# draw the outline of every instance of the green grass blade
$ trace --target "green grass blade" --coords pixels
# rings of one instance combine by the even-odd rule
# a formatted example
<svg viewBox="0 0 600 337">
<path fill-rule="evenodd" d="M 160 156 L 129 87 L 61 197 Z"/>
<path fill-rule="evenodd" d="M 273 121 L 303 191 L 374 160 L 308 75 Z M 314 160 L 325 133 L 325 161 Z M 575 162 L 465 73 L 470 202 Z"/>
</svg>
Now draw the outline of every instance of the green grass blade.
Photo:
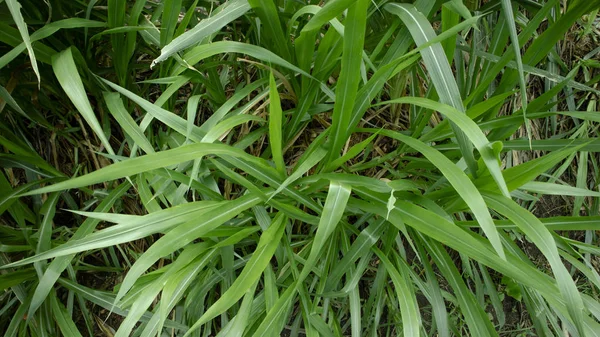
<svg viewBox="0 0 600 337">
<path fill-rule="evenodd" d="M 52 66 L 55 74 L 62 88 L 85 120 L 92 129 L 102 144 L 111 155 L 115 154 L 94 112 L 88 99 L 81 79 L 73 58 L 71 47 L 54 56 L 52 60 Z"/>
<path fill-rule="evenodd" d="M 465 110 L 460 93 L 444 51 L 439 43 L 437 43 L 422 50 L 421 54 L 429 72 L 430 76 L 440 98 L 440 101 L 453 107 L 464 114 Z M 400 17 L 407 26 L 417 45 L 421 45 L 432 39 L 436 36 L 430 24 L 427 20 L 413 5 L 392 3 L 385 6 L 386 10 Z M 459 128 L 453 127 L 464 158 L 472 174 L 476 176 L 477 166 L 472 151 L 472 147 L 468 140 Z"/>
<path fill-rule="evenodd" d="M 329 164 L 321 171 L 325 172 L 329 172 L 334 170 L 338 168 L 351 159 L 355 157 L 361 153 L 368 145 L 372 143 L 377 136 L 377 134 L 373 134 L 363 141 L 353 146 L 342 156 L 334 160 Z"/>
<path fill-rule="evenodd" d="M 439 243 L 430 242 L 426 242 L 430 256 L 431 255 L 440 271 L 445 277 L 455 294 L 463 315 L 468 325 L 470 334 L 474 336 L 499 336 L 493 331 L 493 327 L 486 313 L 477 302 L 475 296 L 469 289 L 463 280 L 458 269 L 446 251 L 441 247 Z"/>
<path fill-rule="evenodd" d="M 236 167 L 261 181 L 274 187 L 276 186 L 280 188 L 282 184 L 278 178 L 275 170 L 267 164 L 255 161 L 248 161 L 237 158 L 225 156 L 224 159 Z M 284 193 L 298 202 L 308 207 L 319 214 L 322 208 L 310 197 L 291 188 L 287 185 L 281 188 Z"/>
<path fill-rule="evenodd" d="M 198 143 L 186 145 L 175 149 L 155 153 L 112 164 L 99 170 L 90 173 L 86 175 L 28 192 L 22 195 L 29 195 L 45 193 L 86 186 L 130 176 L 160 168 L 167 167 L 184 162 L 193 160 L 208 155 L 225 155 L 242 158 L 253 162 L 258 159 L 250 155 L 239 149 L 223 144 L 216 144 Z M 318 161 L 317 156 L 316 161 L 313 165 Z"/>
<path fill-rule="evenodd" d="M 504 252 L 499 235 L 483 198 L 471 180 L 467 177 L 465 173 L 441 153 L 421 142 L 415 139 L 397 132 L 386 130 L 365 129 L 365 131 L 378 132 L 382 135 L 396 139 L 402 142 L 421 153 L 426 157 L 441 171 L 464 201 L 469 206 L 480 223 L 482 228 L 488 237 L 492 245 L 500 257 L 504 257 Z"/>
<path fill-rule="evenodd" d="M 352 113 L 356 98 L 360 79 L 360 72 L 356 70 L 361 68 L 362 56 L 362 52 L 364 47 L 366 20 L 366 13 L 369 3 L 367 0 L 359 0 L 350 6 L 346 20 L 341 67 L 341 72 L 336 89 L 336 99 L 333 112 L 330 138 L 331 145 L 326 163 L 328 164 L 339 157 L 339 152 L 346 141 L 346 129 L 350 122 Z"/>
<path fill-rule="evenodd" d="M 253 195 L 247 195 L 232 201 L 224 201 L 221 207 L 212 208 L 206 212 L 196 215 L 194 219 L 176 227 L 170 231 L 144 252 L 128 272 L 115 299 L 115 304 L 129 291 L 137 279 L 151 266 L 159 259 L 190 243 L 202 235 L 215 229 L 226 221 L 231 219 L 246 210 L 260 203 L 261 199 Z"/>
<path fill-rule="evenodd" d="M 542 140 L 535 140 L 531 141 L 533 150 L 544 151 L 561 151 L 565 149 L 569 149 L 573 151 L 579 150 L 591 152 L 600 152 L 600 139 L 544 139 Z M 529 142 L 526 140 L 510 140 L 503 142 L 503 147 L 502 151 L 525 151 L 530 149 Z M 458 150 L 458 146 L 454 144 L 442 144 L 440 145 L 435 145 L 434 148 L 441 151 Z"/>
<path fill-rule="evenodd" d="M 242 337 L 245 330 L 249 322 L 248 321 L 251 315 L 252 311 L 252 306 L 254 298 L 254 294 L 256 287 L 257 283 L 256 283 L 248 289 L 245 294 L 241 305 L 239 310 L 233 319 L 229 323 L 225 328 L 223 328 L 216 337 Z"/>
<path fill-rule="evenodd" d="M 44 216 L 40 224 L 38 242 L 36 249 L 36 254 L 39 254 L 50 249 L 51 247 L 52 224 L 56 211 L 56 207 L 60 193 L 52 193 L 44 203 L 40 211 L 40 215 Z"/>
<path fill-rule="evenodd" d="M 13 271 L 7 274 L 0 275 L 0 290 L 5 290 L 23 283 L 24 282 L 35 279 L 36 275 L 34 269 L 22 269 L 17 271 Z"/>
<path fill-rule="evenodd" d="M 195 123 L 198 109 L 199 102 L 202 97 L 201 95 L 195 95 L 191 97 L 188 100 L 186 116 L 187 114 L 186 143 L 189 143 Z"/>
<path fill-rule="evenodd" d="M 195 330 L 210 320 L 219 315 L 227 310 L 245 294 L 258 280 L 267 266 L 279 244 L 285 228 L 286 218 L 282 213 L 279 213 L 270 226 L 261 236 L 256 249 L 252 256 L 240 274 L 230 288 L 225 291 L 222 295 L 198 320 L 187 332 L 188 335 Z"/>
<path fill-rule="evenodd" d="M 407 282 L 409 278 L 404 266 L 399 266 L 400 273 L 384 253 L 373 246 L 373 249 L 390 275 L 396 290 L 401 311 L 403 331 L 403 336 L 420 336 L 421 322 L 421 317 L 414 290 Z"/>
<path fill-rule="evenodd" d="M 357 2 L 357 0 L 333 0 L 327 2 L 311 19 L 306 25 L 303 29 L 303 32 L 307 32 L 316 30 L 320 28 L 325 24 L 342 13 L 351 6 Z"/>
<path fill-rule="evenodd" d="M 263 40 L 263 44 L 269 45 L 280 55 L 285 59 L 291 60 L 291 55 L 288 42 L 289 38 L 285 36 L 281 24 L 278 11 L 278 7 L 275 2 L 268 0 L 247 0 L 260 19 L 260 22 L 263 26 L 260 32 L 267 38 Z"/>
<path fill-rule="evenodd" d="M 30 35 L 30 39 L 31 43 L 44 39 L 52 35 L 62 29 L 69 29 L 85 27 L 86 28 L 101 28 L 106 27 L 106 23 L 99 21 L 89 20 L 78 18 L 71 18 L 67 19 L 56 21 L 43 26 Z M 14 47 L 11 51 L 9 51 L 0 57 L 0 69 L 4 67 L 21 53 L 28 49 L 24 42 Z M 51 63 L 49 55 L 45 53 L 48 58 L 47 63 Z M 45 62 L 45 57 L 40 58 L 40 62 Z M 39 41 L 36 45 L 42 44 Z M 38 55 L 41 52 L 37 51 Z M 52 52 L 53 55 L 56 52 Z"/>
<path fill-rule="evenodd" d="M 523 117 L 529 141 L 531 141 L 531 132 L 529 123 L 526 116 L 528 99 L 527 96 L 527 89 L 524 72 L 519 41 L 517 34 L 515 20 L 514 18 L 512 5 L 510 0 L 501 0 L 502 8 L 507 21 L 510 34 L 511 43 L 516 61 L 519 74 L 519 78 L 521 97 L 521 101 L 523 113 Z"/>
<path fill-rule="evenodd" d="M 309 154 L 295 169 L 279 186 L 270 198 L 272 198 L 278 194 L 299 178 L 313 167 L 319 163 L 327 155 L 327 150 L 320 146 L 317 150 Z"/>
<path fill-rule="evenodd" d="M 270 96 L 269 111 L 269 142 L 274 162 L 277 169 L 281 176 L 285 176 L 286 172 L 286 169 L 284 161 L 282 148 L 283 138 L 282 134 L 283 116 L 279 94 L 277 90 L 277 86 L 272 72 L 270 74 L 270 91 L 269 98 Z"/>
<path fill-rule="evenodd" d="M 32 297 L 28 312 L 28 317 L 33 317 L 34 314 L 46 298 L 62 273 L 72 261 L 74 254 L 57 257 L 48 265 L 35 290 Z M 96 208 L 94 212 L 107 212 L 122 195 L 126 193 L 130 186 L 128 182 L 124 182 L 118 187 L 111 191 L 108 195 Z M 80 239 L 91 233 L 95 227 L 100 221 L 99 219 L 88 218 L 81 224 L 70 240 L 76 240 Z"/>
<path fill-rule="evenodd" d="M 500 159 L 492 148 L 492 144 L 488 140 L 477 124 L 464 114 L 450 106 L 426 98 L 412 97 L 405 97 L 386 102 L 378 103 L 379 104 L 397 103 L 402 104 L 406 103 L 415 105 L 440 112 L 450 119 L 476 147 L 480 153 L 488 169 L 502 194 L 508 197 L 509 192 L 500 167 Z"/>
<path fill-rule="evenodd" d="M 200 131 L 204 132 L 206 133 L 228 114 L 241 100 L 249 96 L 253 92 L 261 87 L 267 83 L 268 83 L 268 79 L 260 79 L 249 84 L 245 86 L 239 90 L 233 95 L 210 116 L 200 127 Z M 257 97 L 261 99 L 266 96 L 268 92 L 266 90 L 258 93 Z"/>
<path fill-rule="evenodd" d="M 428 289 L 429 292 L 428 299 L 431 304 L 433 313 L 433 317 L 440 337 L 450 337 L 449 316 L 448 309 L 444 300 L 437 277 L 433 269 L 434 262 L 429 259 L 423 258 L 429 254 L 425 252 L 425 245 L 420 242 L 426 243 L 425 239 L 421 238 L 416 244 L 419 260 L 423 261 L 423 265 L 427 279 Z"/>
<path fill-rule="evenodd" d="M 584 320 L 583 301 L 575 283 L 563 263 L 560 257 L 554 240 L 551 234 L 545 226 L 533 215 L 518 205 L 510 199 L 490 194 L 484 195 L 492 208 L 509 218 L 512 221 L 525 233 L 540 250 L 544 255 L 550 264 L 557 281 L 560 292 L 564 299 L 570 315 L 579 333 L 583 336 L 585 335 Z"/>
<path fill-rule="evenodd" d="M 105 83 L 115 90 L 131 100 L 137 104 L 150 115 L 145 117 L 140 126 L 143 132 L 148 125 L 147 124 L 153 118 L 155 118 L 162 122 L 166 125 L 183 135 L 188 135 L 188 125 L 187 121 L 173 113 L 166 110 L 144 99 L 132 92 L 118 85 L 104 79 L 100 79 Z M 194 141 L 200 142 L 205 133 L 200 131 L 198 127 L 192 125 L 192 130 L 189 136 Z"/>
<path fill-rule="evenodd" d="M 521 186 L 520 189 L 546 195 L 563 195 L 567 196 L 590 197 L 600 197 L 600 192 L 593 191 L 583 188 L 574 187 L 566 185 L 543 182 L 530 181 Z"/>
<path fill-rule="evenodd" d="M 361 232 L 356 239 L 349 250 L 345 253 L 343 258 L 333 268 L 327 277 L 325 291 L 331 291 L 336 287 L 346 271 L 362 256 L 364 256 L 376 242 L 377 242 L 387 226 L 387 223 L 382 219 L 376 221 Z"/>
<path fill-rule="evenodd" d="M 511 92 L 500 95 L 494 96 L 469 108 L 466 113 L 468 117 L 474 120 L 481 115 L 503 103 L 507 98 L 514 93 Z M 449 128 L 448 121 L 444 120 L 429 132 L 422 135 L 419 139 L 425 143 L 437 140 L 450 138 L 452 136 L 452 132 Z M 478 126 L 483 129 L 483 122 Z"/>
<path fill-rule="evenodd" d="M 321 251 L 326 244 L 327 239 L 331 236 L 337 225 L 342 218 L 351 192 L 351 187 L 347 185 L 332 181 L 330 184 L 329 190 L 317 230 L 311 248 L 310 254 L 298 279 L 303 280 L 310 272 L 312 268 L 316 263 Z"/>
<path fill-rule="evenodd" d="M 563 160 L 573 153 L 583 148 L 581 145 L 558 151 L 555 151 L 544 156 L 504 170 L 503 175 L 509 190 L 512 191 L 524 185 L 533 181 L 536 177 L 549 170 Z M 482 189 L 488 189 L 485 187 L 489 186 L 489 182 L 485 182 L 483 178 L 476 181 L 476 185 Z"/>
<path fill-rule="evenodd" d="M 195 27 L 179 36 L 161 49 L 161 54 L 153 61 L 151 67 L 165 60 L 172 55 L 202 41 L 207 37 L 215 33 L 228 24 L 246 13 L 251 8 L 247 0 L 233 0 L 225 3 L 217 14 L 198 23 Z"/>
<path fill-rule="evenodd" d="M 256 122 L 265 122 L 261 117 L 250 115 L 239 115 L 228 118 L 211 128 L 209 132 L 202 138 L 201 143 L 212 143 L 220 138 L 229 131 L 235 127 L 242 124 L 253 121 Z"/>
<path fill-rule="evenodd" d="M 522 63 L 525 65 L 534 66 L 547 56 L 550 51 L 563 36 L 573 24 L 577 20 L 583 15 L 600 6 L 597 2 L 580 1 L 571 5 L 568 9 L 555 23 L 551 25 L 541 34 L 535 38 L 525 53 L 522 57 Z M 510 70 L 505 72 L 497 89 L 496 93 L 505 92 L 509 90 L 513 90 L 514 86 L 519 80 L 520 72 L 514 70 Z M 528 25 L 525 30 L 521 34 L 519 39 L 522 45 L 527 41 L 521 38 L 521 35 L 528 40 L 535 31 L 537 25 Z M 505 60 L 506 64 L 513 55 L 509 55 Z M 493 73 L 493 78 L 498 73 Z M 544 19 L 543 16 L 540 20 Z"/>
<path fill-rule="evenodd" d="M 33 49 L 28 31 L 27 25 L 25 21 L 21 12 L 21 4 L 16 0 L 6 0 L 6 3 L 11 15 L 12 15 L 13 20 L 16 24 L 22 39 L 27 49 L 29 57 L 31 61 L 31 65 L 36 76 L 38 81 L 38 86 L 40 85 L 41 79 L 37 63 L 35 54 Z"/>
<path fill-rule="evenodd" d="M 193 48 L 184 54 L 183 59 L 190 65 L 195 65 L 203 59 L 219 54 L 226 53 L 238 53 L 250 56 L 260 60 L 267 64 L 275 64 L 303 75 L 309 78 L 313 78 L 311 75 L 291 63 L 280 57 L 276 54 L 266 49 L 250 44 L 233 41 L 220 41 L 209 44 L 201 45 Z M 179 74 L 187 68 L 181 66 L 174 68 L 172 75 Z"/>
<path fill-rule="evenodd" d="M 267 314 L 253 334 L 252 337 L 276 336 L 281 334 L 281 330 L 284 324 L 286 316 L 289 312 L 293 297 L 296 292 L 298 282 L 295 282 L 287 288 L 283 294 L 281 294 L 271 310 Z"/>
<path fill-rule="evenodd" d="M 20 48 L 21 52 L 27 50 L 26 46 L 20 37 L 21 36 L 19 31 L 8 24 L 9 23 L 0 22 L 0 41 L 9 45 L 16 48 Z M 32 46 L 36 56 L 36 60 L 47 64 L 51 64 L 51 58 L 56 52 L 54 49 L 42 43 L 38 43 Z M 14 58 L 11 54 L 10 60 Z M 1 59 L 5 61 L 4 56 Z M 12 54 L 12 51 L 8 53 Z M 1 64 L 4 66 L 7 64 Z"/>
<path fill-rule="evenodd" d="M 157 332 L 161 330 L 170 313 L 189 288 L 200 270 L 205 266 L 200 263 L 196 263 L 196 264 L 180 271 L 172 280 L 173 281 L 166 284 L 161 294 L 161 301 L 159 306 L 159 310 L 155 312 L 152 318 L 142 333 L 142 336 L 154 336 Z"/>
<path fill-rule="evenodd" d="M 182 0 L 165 0 L 163 7 L 163 10 L 161 18 L 160 45 L 162 48 L 172 41 L 173 37 L 178 21 L 182 5 Z"/>
<path fill-rule="evenodd" d="M 316 263 L 326 242 L 337 226 L 343 215 L 351 190 L 349 186 L 332 181 L 330 187 L 316 233 L 313 240 L 310 253 L 299 276 L 295 280 L 281 296 L 274 305 L 253 335 L 256 337 L 274 334 L 279 334 L 282 321 L 293 298 L 298 289 L 300 283 L 309 275 Z"/>
<path fill-rule="evenodd" d="M 125 34 L 111 34 L 110 39 L 112 46 L 112 54 L 114 69 L 121 85 L 125 85 L 126 81 L 129 61 L 129 55 L 121 51 L 125 48 Z M 127 6 L 127 0 L 107 0 L 107 19 L 108 27 L 112 29 L 125 26 L 125 17 Z"/>
<path fill-rule="evenodd" d="M 422 44 L 415 49 L 407 53 L 405 51 L 409 46 L 410 42 L 408 38 L 399 37 L 397 41 L 399 42 L 398 53 L 400 56 L 387 62 L 385 66 L 379 68 L 368 81 L 366 85 L 362 86 L 358 92 L 356 102 L 354 107 L 351 121 L 349 125 L 346 137 L 350 137 L 350 132 L 358 123 L 372 102 L 385 85 L 387 80 L 402 70 L 408 67 L 418 60 L 418 55 L 414 55 L 424 49 L 429 47 L 446 39 L 456 35 L 461 30 L 475 23 L 478 17 L 473 17 L 472 19 L 466 20 L 437 36 L 431 39 L 426 43 Z M 406 55 L 413 55 L 413 56 L 405 60 Z M 420 4 L 426 4 L 431 2 L 424 1 Z"/>
<path fill-rule="evenodd" d="M 164 231 L 171 227 L 182 223 L 191 221 L 199 215 L 218 208 L 223 205 L 218 202 L 210 201 L 198 201 L 200 202 L 190 203 L 167 209 L 144 216 L 138 216 L 127 222 L 110 227 L 89 235 L 82 238 L 73 239 L 62 245 L 28 258 L 23 259 L 8 265 L 2 266 L 2 268 L 10 267 L 13 265 L 22 265 L 51 258 L 63 256 L 94 249 L 106 247 L 142 238 L 146 236 Z M 97 214 L 96 216 L 104 220 L 108 220 L 112 218 L 123 219 L 110 213 L 103 214 Z M 80 213 L 83 215 L 88 215 L 88 213 Z"/>
<path fill-rule="evenodd" d="M 443 217 L 407 202 L 398 201 L 396 207 L 392 212 L 389 220 L 399 227 L 398 219 L 402 219 L 404 223 L 442 243 L 449 246 L 498 271 L 539 292 L 556 310 L 563 314 L 568 314 L 567 309 L 558 289 L 552 278 L 535 268 L 529 263 L 522 260 L 511 253 L 506 254 L 507 260 L 502 259 L 495 254 L 489 254 L 494 250 L 485 241 L 466 232 L 456 230 L 456 226 Z M 375 194 L 361 188 L 354 191 L 368 198 L 369 202 L 359 201 L 351 199 L 349 204 L 384 217 L 387 212 L 386 206 L 387 200 L 385 196 Z M 593 335 L 599 325 L 588 316 L 580 315 L 579 319 L 584 321 L 586 333 Z"/>
<path fill-rule="evenodd" d="M 113 302 L 114 294 L 104 291 L 89 288 L 67 279 L 61 278 L 59 280 L 60 284 L 69 290 L 73 291 L 92 303 L 101 307 L 107 310 L 112 310 L 112 312 L 124 317 L 128 315 L 128 310 L 126 310 L 113 306 Z M 188 329 L 186 326 L 180 323 L 171 320 L 167 320 L 164 326 L 171 328 L 184 331 Z M 146 312 L 141 319 L 142 322 L 146 322 L 150 320 L 153 314 Z"/>
<path fill-rule="evenodd" d="M 446 31 L 460 22 L 460 16 L 450 5 L 456 6 L 456 4 L 452 2 L 448 2 L 442 6 L 442 21 L 441 19 L 442 26 L 442 30 Z M 454 59 L 454 52 L 456 48 L 457 37 L 456 36 L 452 39 L 448 39 L 442 42 L 441 43 L 443 49 L 450 64 L 451 64 Z"/>
<path fill-rule="evenodd" d="M 51 295 L 51 305 L 55 320 L 59 327 L 61 331 L 63 336 L 70 337 L 78 337 L 82 336 L 66 309 L 58 300 L 55 295 Z"/>
<path fill-rule="evenodd" d="M 104 99 L 110 112 L 127 134 L 131 137 L 135 144 L 141 148 L 147 153 L 153 153 L 155 152 L 153 147 L 146 137 L 143 132 L 127 111 L 119 94 L 117 93 L 112 93 L 104 92 Z"/>
</svg>

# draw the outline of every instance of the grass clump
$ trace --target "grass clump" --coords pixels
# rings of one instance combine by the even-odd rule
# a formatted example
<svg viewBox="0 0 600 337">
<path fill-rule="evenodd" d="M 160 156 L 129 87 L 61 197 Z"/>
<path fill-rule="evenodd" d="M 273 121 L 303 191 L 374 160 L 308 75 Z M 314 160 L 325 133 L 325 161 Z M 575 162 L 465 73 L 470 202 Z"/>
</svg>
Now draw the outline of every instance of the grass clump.
<svg viewBox="0 0 600 337">
<path fill-rule="evenodd" d="M 179 0 L 147 1 L 51 1 L 6 0 L 0 3 L 0 168 L 0 286 L 0 330 L 7 336 L 592 336 L 600 334 L 599 217 L 598 118 L 599 3 L 592 1 L 441 1 L 387 2 L 331 0 L 324 3 L 250 0 L 215 2 Z"/>
</svg>

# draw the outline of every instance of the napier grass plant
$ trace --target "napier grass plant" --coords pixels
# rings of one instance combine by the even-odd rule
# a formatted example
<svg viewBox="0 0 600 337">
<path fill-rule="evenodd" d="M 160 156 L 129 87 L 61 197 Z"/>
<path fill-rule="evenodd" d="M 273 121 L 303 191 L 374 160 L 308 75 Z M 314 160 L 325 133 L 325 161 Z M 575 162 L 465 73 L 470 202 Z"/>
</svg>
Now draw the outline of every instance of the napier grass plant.
<svg viewBox="0 0 600 337">
<path fill-rule="evenodd" d="M 591 0 L 404 1 L 354 0 L 299 1 L 283 0 L 130 0 L 0 0 L 0 333 L 4 336 L 353 336 L 600 336 L 600 193 L 599 188 L 600 2 Z"/>
</svg>

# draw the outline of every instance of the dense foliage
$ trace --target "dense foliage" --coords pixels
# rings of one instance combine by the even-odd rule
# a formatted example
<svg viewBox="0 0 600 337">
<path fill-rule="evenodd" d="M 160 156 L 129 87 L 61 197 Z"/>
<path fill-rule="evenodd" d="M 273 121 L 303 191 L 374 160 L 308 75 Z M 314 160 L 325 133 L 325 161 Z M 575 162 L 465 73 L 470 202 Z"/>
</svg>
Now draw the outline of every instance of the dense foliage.
<svg viewBox="0 0 600 337">
<path fill-rule="evenodd" d="M 591 0 L 408 1 L 330 0 L 326 1 L 236 0 L 213 2 L 201 0 L 0 0 L 0 287 L 0 331 L 6 336 L 483 336 L 600 336 L 599 158 L 600 2 Z"/>
</svg>

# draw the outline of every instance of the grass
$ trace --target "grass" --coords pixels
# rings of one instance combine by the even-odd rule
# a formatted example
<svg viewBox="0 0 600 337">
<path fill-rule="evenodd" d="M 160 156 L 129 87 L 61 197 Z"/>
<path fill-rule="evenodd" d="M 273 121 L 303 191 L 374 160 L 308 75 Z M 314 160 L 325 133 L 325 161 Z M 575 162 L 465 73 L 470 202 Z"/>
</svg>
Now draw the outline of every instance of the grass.
<svg viewBox="0 0 600 337">
<path fill-rule="evenodd" d="M 0 0 L 0 288 L 0 330 L 7 336 L 591 336 L 600 335 L 600 265 L 599 114 L 600 48 L 599 3 L 592 1 L 405 1 L 331 0 L 324 3 L 264 0 L 60 1 Z"/>
</svg>

